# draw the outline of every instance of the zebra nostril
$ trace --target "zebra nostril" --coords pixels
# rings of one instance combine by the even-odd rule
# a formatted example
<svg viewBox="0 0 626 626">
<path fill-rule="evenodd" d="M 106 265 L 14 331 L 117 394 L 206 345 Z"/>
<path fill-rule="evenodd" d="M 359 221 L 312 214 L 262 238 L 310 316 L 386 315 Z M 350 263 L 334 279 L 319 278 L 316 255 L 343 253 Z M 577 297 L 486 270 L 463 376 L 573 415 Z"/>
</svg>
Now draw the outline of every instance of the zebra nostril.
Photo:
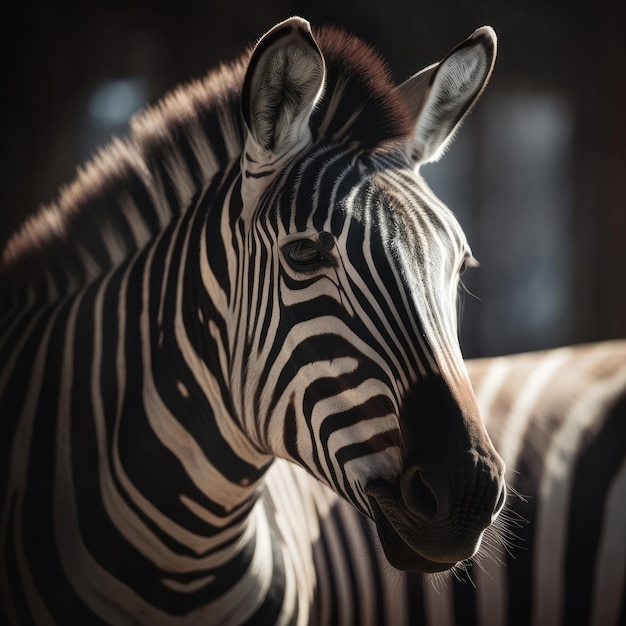
<svg viewBox="0 0 626 626">
<path fill-rule="evenodd" d="M 503 508 L 506 500 L 507 492 L 506 486 L 503 482 L 498 499 L 494 508 L 491 520 L 493 522 L 497 517 Z"/>
<path fill-rule="evenodd" d="M 400 479 L 400 488 L 402 499 L 407 508 L 413 513 L 425 519 L 432 519 L 438 512 L 437 500 L 433 491 L 430 487 L 424 480 L 421 469 L 416 466 L 410 466 L 404 470 Z"/>
</svg>

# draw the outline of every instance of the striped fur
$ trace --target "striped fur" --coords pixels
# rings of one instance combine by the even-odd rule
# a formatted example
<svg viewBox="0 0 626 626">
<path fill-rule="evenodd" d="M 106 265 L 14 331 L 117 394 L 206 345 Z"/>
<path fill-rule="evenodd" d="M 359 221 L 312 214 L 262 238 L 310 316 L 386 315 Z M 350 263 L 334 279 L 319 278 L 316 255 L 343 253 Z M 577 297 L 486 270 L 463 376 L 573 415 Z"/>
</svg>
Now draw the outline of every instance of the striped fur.
<svg viewBox="0 0 626 626">
<path fill-rule="evenodd" d="M 502 358 L 469 362 L 468 367 L 488 429 L 509 467 L 508 482 L 525 500 L 511 499 L 509 504 L 525 522 L 515 530 L 517 546 L 506 559 L 508 568 L 498 568 L 493 581 L 488 578 L 494 567 L 486 567 L 487 575 L 477 570 L 476 583 L 482 591 L 478 599 L 479 610 L 485 617 L 483 623 L 534 624 L 624 624 L 626 617 L 626 341 L 616 341 Z"/>
<path fill-rule="evenodd" d="M 570 625 L 617 626 L 626 622 L 626 341 L 615 341 L 467 362 L 468 367 L 490 434 L 507 462 L 507 481 L 517 495 L 509 497 L 506 515 L 508 525 L 473 566 L 446 577 L 426 577 L 389 571 L 370 524 L 347 504 L 291 466 L 276 466 L 267 478 L 273 493 L 294 491 L 289 481 L 298 481 L 297 491 L 317 509 L 320 521 L 312 531 L 318 579 L 316 611 L 311 623 L 374 626 L 380 624 L 442 626 L 547 626 Z M 279 470 L 296 476 L 283 477 Z M 304 513 L 302 520 L 312 520 Z"/>
<path fill-rule="evenodd" d="M 329 524 L 336 515 L 363 530 L 373 521 L 387 561 L 404 571 L 442 571 L 475 554 L 504 502 L 503 464 L 482 424 L 456 338 L 456 295 L 460 271 L 473 257 L 454 215 L 434 197 L 414 168 L 438 153 L 482 91 L 494 65 L 495 37 L 489 28 L 479 29 L 434 69 L 412 112 L 370 48 L 333 30 L 314 37 L 305 21 L 295 17 L 274 27 L 243 59 L 172 95 L 134 121 L 130 138 L 113 143 L 8 243 L 0 270 L 0 439 L 2 443 L 0 535 L 2 610 L 9 623 L 274 624 L 324 622 L 328 604 L 323 581 L 335 571 L 342 526 Z M 376 552 L 378 539 L 362 534 L 362 554 Z M 348 567 L 358 581 L 360 567 Z"/>
</svg>

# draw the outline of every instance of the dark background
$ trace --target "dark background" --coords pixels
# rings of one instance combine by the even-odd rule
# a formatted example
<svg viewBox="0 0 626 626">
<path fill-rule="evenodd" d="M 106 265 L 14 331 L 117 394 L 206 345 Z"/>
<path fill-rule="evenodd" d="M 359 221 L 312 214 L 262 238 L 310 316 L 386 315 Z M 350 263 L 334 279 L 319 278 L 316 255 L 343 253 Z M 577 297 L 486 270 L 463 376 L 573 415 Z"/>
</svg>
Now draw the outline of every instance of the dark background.
<svg viewBox="0 0 626 626">
<path fill-rule="evenodd" d="M 404 0 L 227 1 L 97 1 L 77 7 L 58 2 L 34 2 L 14 5 L 2 24 L 1 139 L 0 244 L 26 215 L 53 198 L 59 185 L 72 179 L 76 167 L 114 134 L 125 133 L 127 116 L 143 105 L 154 102 L 177 83 L 199 77 L 220 61 L 231 59 L 278 21 L 297 13 L 315 24 L 338 23 L 373 44 L 387 60 L 397 82 L 438 59 L 481 24 L 492 24 L 499 37 L 498 61 L 490 86 L 443 160 L 422 170 L 441 198 L 457 213 L 482 267 L 467 274 L 466 285 L 477 298 L 465 295 L 461 338 L 465 356 L 491 355 L 615 337 L 626 337 L 626 15 L 623 3 L 605 0 L 561 7 L 545 2 L 424 2 Z"/>
</svg>

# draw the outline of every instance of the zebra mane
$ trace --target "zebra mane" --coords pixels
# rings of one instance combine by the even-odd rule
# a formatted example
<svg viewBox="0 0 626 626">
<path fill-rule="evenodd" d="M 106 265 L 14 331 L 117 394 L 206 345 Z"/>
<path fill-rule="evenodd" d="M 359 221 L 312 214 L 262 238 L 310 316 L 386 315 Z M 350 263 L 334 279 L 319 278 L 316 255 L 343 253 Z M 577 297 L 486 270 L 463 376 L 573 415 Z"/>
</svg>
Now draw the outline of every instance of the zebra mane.
<svg viewBox="0 0 626 626">
<path fill-rule="evenodd" d="M 370 46 L 358 38 L 337 27 L 329 26 L 314 32 L 315 38 L 323 54 L 326 64 L 327 76 L 325 94 L 312 119 L 313 131 L 336 142 L 352 141 L 367 150 L 372 150 L 407 139 L 413 129 L 408 107 L 403 98 L 396 90 L 388 68 L 380 55 Z"/>
<path fill-rule="evenodd" d="M 41 274 L 42 269 L 62 272 L 79 284 L 117 265 L 140 249 L 186 207 L 194 193 L 208 184 L 219 171 L 241 155 L 245 136 L 240 110 L 240 95 L 251 48 L 237 60 L 209 72 L 206 77 L 176 88 L 158 103 L 133 117 L 127 137 L 113 140 L 77 171 L 75 180 L 61 189 L 58 198 L 30 217 L 6 244 L 0 259 L 0 282 L 12 282 Z M 325 92 L 311 119 L 312 134 L 316 139 L 355 144 L 367 151 L 382 149 L 407 137 L 412 130 L 408 110 L 402 97 L 397 93 L 389 72 L 381 57 L 368 44 L 336 27 L 323 27 L 315 31 L 315 37 L 326 61 L 327 77 Z"/>
</svg>

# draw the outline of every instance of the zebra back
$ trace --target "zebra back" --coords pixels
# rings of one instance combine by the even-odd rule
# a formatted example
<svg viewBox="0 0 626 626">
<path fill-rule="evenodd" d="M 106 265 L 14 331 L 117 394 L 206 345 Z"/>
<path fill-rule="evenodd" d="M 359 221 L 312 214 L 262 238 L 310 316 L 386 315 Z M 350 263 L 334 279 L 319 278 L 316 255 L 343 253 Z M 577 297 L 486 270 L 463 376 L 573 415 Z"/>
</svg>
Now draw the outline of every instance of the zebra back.
<svg viewBox="0 0 626 626">
<path fill-rule="evenodd" d="M 482 587 L 490 589 L 482 602 L 482 611 L 503 623 L 536 624 L 624 624 L 626 612 L 626 341 L 613 341 L 499 358 L 470 361 L 468 367 L 489 432 L 508 465 L 507 481 L 518 495 L 508 501 L 515 514 L 511 553 L 506 555 L 507 568 L 500 568 L 497 577 L 491 579 L 489 564 L 475 574 Z"/>
</svg>

